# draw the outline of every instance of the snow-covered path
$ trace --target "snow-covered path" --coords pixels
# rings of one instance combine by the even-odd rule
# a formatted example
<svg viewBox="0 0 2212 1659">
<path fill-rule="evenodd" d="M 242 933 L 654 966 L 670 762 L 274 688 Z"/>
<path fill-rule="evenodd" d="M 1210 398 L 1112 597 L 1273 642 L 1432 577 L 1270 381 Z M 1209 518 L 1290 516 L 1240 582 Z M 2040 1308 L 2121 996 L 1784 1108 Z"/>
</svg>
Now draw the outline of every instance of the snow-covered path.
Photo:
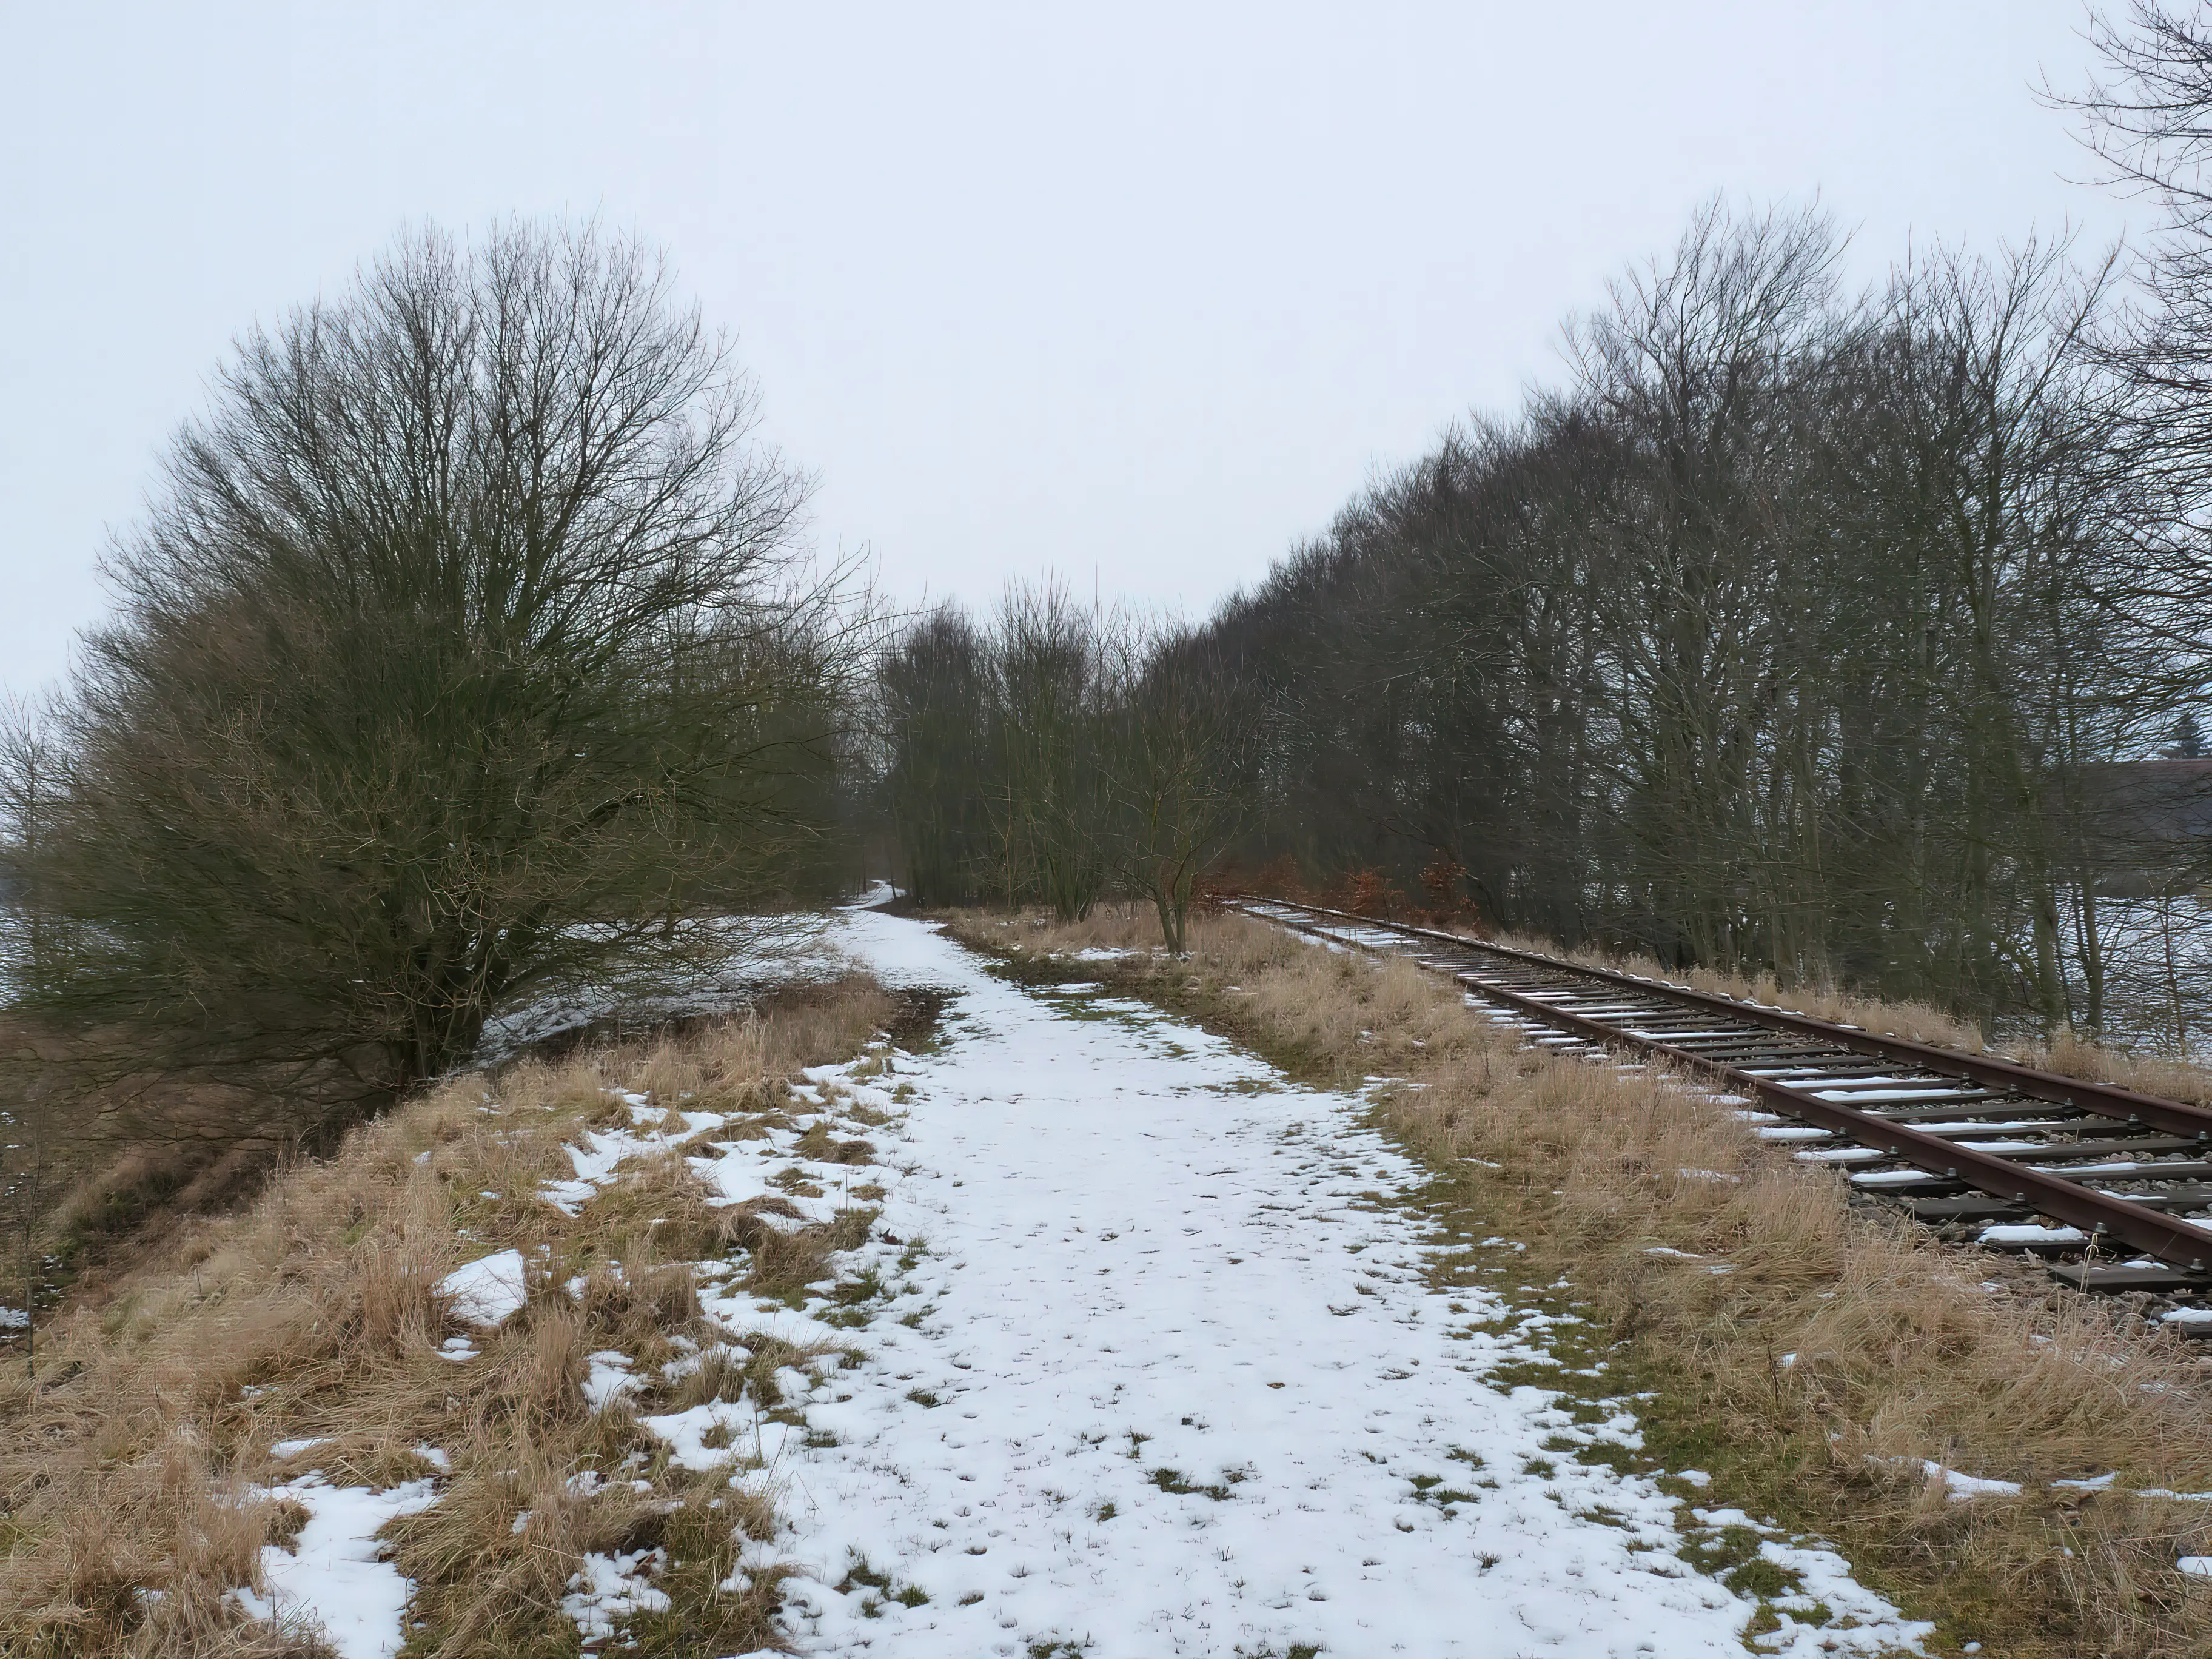
<svg viewBox="0 0 2212 1659">
<path fill-rule="evenodd" d="M 940 1047 L 898 1067 L 909 1088 L 878 1253 L 899 1296 L 858 1338 L 871 1357 L 826 1377 L 805 1403 L 810 1444 L 784 1452 L 786 1553 L 810 1575 L 787 1581 L 792 1633 L 805 1653 L 887 1652 L 908 1659 L 1076 1653 L 1099 1659 L 1185 1655 L 1683 1655 L 1736 1652 L 1757 1606 L 1684 1562 L 1674 1503 L 1646 1479 L 1576 1462 L 1575 1445 L 1637 1440 L 1632 1417 L 1579 1426 L 1549 1391 L 1486 1384 L 1485 1371 L 1538 1352 L 1544 1323 L 1476 1289 L 1440 1293 L 1424 1283 L 1425 1224 L 1414 1211 L 1376 1201 L 1415 1186 L 1419 1170 L 1362 1124 L 1360 1100 L 1292 1086 L 1255 1057 L 1147 1007 L 1085 989 L 1023 990 L 924 925 L 864 910 L 849 913 L 842 945 L 888 981 L 956 991 Z M 1778 1601 L 1856 1627 L 1784 1621 L 1765 1651 L 1870 1653 L 1911 1644 L 1921 1631 L 1850 1580 L 1835 1556 L 1769 1541 L 1768 1558 L 1802 1576 L 1806 1595 Z M 890 1264 L 915 1243 L 928 1252 L 902 1276 Z"/>
</svg>

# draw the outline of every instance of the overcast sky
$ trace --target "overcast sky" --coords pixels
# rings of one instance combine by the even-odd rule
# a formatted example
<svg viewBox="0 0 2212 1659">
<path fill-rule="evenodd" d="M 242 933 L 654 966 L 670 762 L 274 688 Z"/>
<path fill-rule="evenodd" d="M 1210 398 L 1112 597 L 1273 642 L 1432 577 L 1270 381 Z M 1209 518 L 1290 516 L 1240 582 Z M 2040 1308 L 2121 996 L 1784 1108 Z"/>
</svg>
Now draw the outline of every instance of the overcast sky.
<svg viewBox="0 0 2212 1659">
<path fill-rule="evenodd" d="M 822 4 L 57 5 L 0 2 L 0 684 L 28 691 L 62 671 L 71 637 L 102 605 L 92 568 L 107 532 L 137 513 L 159 450 L 241 329 L 346 283 L 356 263 L 423 216 L 465 230 L 501 212 L 593 214 L 664 241 L 709 318 L 733 331 L 761 385 L 767 434 L 820 479 L 811 534 L 825 550 L 867 549 L 894 596 L 994 599 L 1008 577 L 1055 568 L 1080 585 L 1200 613 L 1466 410 L 1509 408 L 1530 380 L 1556 378 L 1560 319 L 1600 299 L 1607 276 L 1670 243 L 1701 198 L 1822 198 L 1856 233 L 1856 273 L 1875 276 L 1917 236 L 1984 246 L 2069 222 L 2095 240 L 2123 232 L 2126 205 L 2082 185 L 2073 118 L 2036 104 L 2032 82 L 2079 83 L 2089 64 L 2078 0 L 1869 0 L 1562 3 L 1047 5 Z"/>
</svg>

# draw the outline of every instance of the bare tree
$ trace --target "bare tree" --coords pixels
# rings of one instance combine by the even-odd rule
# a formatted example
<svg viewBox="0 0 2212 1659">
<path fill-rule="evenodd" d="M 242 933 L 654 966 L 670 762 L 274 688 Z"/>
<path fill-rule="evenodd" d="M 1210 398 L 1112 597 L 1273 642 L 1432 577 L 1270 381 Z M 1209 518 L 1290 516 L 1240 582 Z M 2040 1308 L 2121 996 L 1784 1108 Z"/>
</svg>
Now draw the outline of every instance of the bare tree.
<svg viewBox="0 0 2212 1659">
<path fill-rule="evenodd" d="M 990 650 L 994 675 L 994 826 L 1008 897 L 1041 901 L 1062 921 L 1081 919 L 1102 895 L 1108 875 L 1107 822 L 1111 799 L 1103 743 L 1107 727 L 1104 643 L 1099 618 L 1079 606 L 1062 585 L 1050 580 L 1034 586 L 1010 586 L 991 634 Z"/>
<path fill-rule="evenodd" d="M 993 675 L 986 642 L 963 614 L 948 605 L 928 614 L 887 646 L 878 665 L 878 714 L 885 748 L 882 800 L 904 854 L 905 880 L 915 899 L 927 906 L 966 902 L 993 889 L 989 802 L 999 798 L 991 740 Z"/>
<path fill-rule="evenodd" d="M 1608 307 L 1582 320 L 1571 331 L 1580 394 L 1623 436 L 1633 468 L 1605 546 L 1611 562 L 1597 589 L 1613 652 L 1625 834 L 1633 839 L 1649 943 L 1666 954 L 1735 963 L 1754 959 L 1778 908 L 1757 860 L 1758 769 L 1773 754 L 1759 729 L 1774 706 L 1765 684 L 1785 617 L 1776 599 L 1789 554 L 1791 391 L 1805 364 L 1826 349 L 1841 244 L 1826 217 L 1812 210 L 1734 215 L 1717 202 L 1699 210 L 1671 257 L 1614 283 Z"/>
<path fill-rule="evenodd" d="M 1184 951 L 1188 922 L 1200 879 L 1222 850 L 1244 806 L 1247 733 L 1243 704 L 1209 647 L 1177 625 L 1128 623 L 1109 642 L 1114 660 L 1111 697 L 1116 711 L 1109 765 L 1113 785 L 1112 823 L 1121 869 L 1131 892 L 1153 904 L 1168 949 L 1177 956 Z"/>
<path fill-rule="evenodd" d="M 751 441 L 756 398 L 725 344 L 675 298 L 664 258 L 635 239 L 512 223 L 466 249 L 434 230 L 404 240 L 346 295 L 247 337 L 219 377 L 213 410 L 177 437 L 157 504 L 105 561 L 118 614 L 90 635 L 40 754 L 60 756 L 41 834 L 9 847 L 25 885 L 8 939 L 27 1006 L 52 1018 L 127 1024 L 179 1063 L 289 1066 L 343 1097 L 369 1097 L 438 1073 L 469 1054 L 493 1010 L 683 949 L 709 911 L 781 902 L 820 866 L 822 776 L 836 744 L 854 641 L 831 593 L 790 551 L 804 482 Z M 33 787 L 18 744 L 12 788 Z"/>
</svg>

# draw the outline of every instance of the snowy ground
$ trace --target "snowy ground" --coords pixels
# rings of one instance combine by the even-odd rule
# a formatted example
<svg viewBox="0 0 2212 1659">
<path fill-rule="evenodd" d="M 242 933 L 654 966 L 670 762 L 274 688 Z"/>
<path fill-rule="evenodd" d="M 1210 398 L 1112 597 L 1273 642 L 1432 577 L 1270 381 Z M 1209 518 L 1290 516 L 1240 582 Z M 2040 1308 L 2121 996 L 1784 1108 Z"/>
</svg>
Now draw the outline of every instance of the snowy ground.
<svg viewBox="0 0 2212 1659">
<path fill-rule="evenodd" d="M 719 918 L 696 924 L 688 944 L 694 959 L 687 969 L 675 969 L 667 962 L 649 958 L 601 983 L 545 995 L 489 1020 L 468 1068 L 495 1066 L 533 1045 L 596 1030 L 648 1027 L 656 1022 L 729 1012 L 783 985 L 836 972 L 842 963 L 824 945 L 821 919 L 811 912 L 776 916 Z M 891 890 L 878 883 L 871 902 L 884 902 Z"/>
<path fill-rule="evenodd" d="M 839 943 L 888 981 L 957 992 L 939 1047 L 897 1067 L 903 1109 L 878 1242 L 853 1260 L 890 1279 L 855 1366 L 823 1370 L 775 1465 L 791 1532 L 778 1547 L 804 1573 L 787 1582 L 789 1632 L 803 1652 L 902 1656 L 1422 1655 L 1685 1655 L 1733 1652 L 1760 1607 L 1683 1559 L 1741 1515 L 1682 1511 L 1653 1480 L 1575 1459 L 1592 1443 L 1638 1444 L 1631 1401 L 1610 1401 L 1610 1420 L 1577 1422 L 1564 1394 L 1485 1382 L 1499 1367 L 1542 1358 L 1548 1319 L 1479 1290 L 1432 1290 L 1422 1269 L 1439 1243 L 1404 1198 L 1421 1173 L 1364 1125 L 1360 1099 L 1291 1086 L 1250 1054 L 1097 988 L 1029 991 L 1005 982 L 923 923 L 849 912 Z M 1766 1652 L 1869 1652 L 1915 1645 L 1925 1632 L 1855 1583 L 1833 1553 L 1767 1537 L 1760 1553 L 1802 1588 L 1772 1597 L 1780 1627 L 1756 1642 Z"/>
<path fill-rule="evenodd" d="M 1914 1651 L 1927 1632 L 1852 1581 L 1841 1559 L 1728 1510 L 1693 1508 L 1700 1473 L 1644 1474 L 1633 1407 L 1570 1342 L 1576 1320 L 1467 1285 L 1468 1241 L 1447 1242 L 1408 1199 L 1423 1174 L 1366 1126 L 1364 1100 L 1294 1086 L 1249 1053 L 1094 985 L 1020 989 L 923 923 L 849 910 L 828 940 L 892 983 L 951 993 L 941 1041 L 920 1057 L 878 1043 L 852 1065 L 811 1070 L 780 1127 L 714 1141 L 691 1162 L 729 1202 L 785 1193 L 807 1220 L 880 1202 L 870 1242 L 837 1259 L 842 1288 L 799 1310 L 754 1302 L 738 1262 L 694 1263 L 702 1303 L 740 1359 L 775 1337 L 815 1358 L 776 1370 L 777 1399 L 728 1398 L 639 1419 L 680 1466 L 775 1487 L 783 1534 L 745 1546 L 737 1577 L 784 1566 L 786 1633 L 802 1654 L 1042 1657 L 1736 1654 Z M 410 1589 L 374 1536 L 387 1520 L 438 1502 L 447 1455 L 426 1445 L 417 1454 L 441 1474 L 380 1492 L 331 1486 L 316 1469 L 273 1488 L 309 1516 L 293 1548 L 264 1551 L 266 1598 L 239 1589 L 245 1608 L 320 1622 L 344 1659 L 387 1659 L 401 1646 Z M 632 1125 L 588 1133 L 541 1197 L 571 1212 L 639 1156 L 710 1132 L 728 1120 L 630 1097 Z M 652 1580 L 670 1564 L 659 1550 L 586 1559 L 562 1606 L 595 1648 L 620 1649 L 627 1620 L 670 1605 Z M 439 1285 L 458 1322 L 480 1332 L 516 1311 L 528 1268 L 512 1249 L 465 1265 Z M 585 1396 L 602 1410 L 712 1357 L 686 1348 L 656 1379 L 622 1352 L 593 1353 Z M 817 1162 L 822 1132 L 866 1135 L 880 1163 Z M 457 1334 L 441 1351 L 459 1365 L 477 1358 L 477 1339 Z M 271 1448 L 296 1470 L 322 1442 Z M 1488 1238 L 1473 1255 L 1503 1261 L 1517 1245 Z"/>
</svg>

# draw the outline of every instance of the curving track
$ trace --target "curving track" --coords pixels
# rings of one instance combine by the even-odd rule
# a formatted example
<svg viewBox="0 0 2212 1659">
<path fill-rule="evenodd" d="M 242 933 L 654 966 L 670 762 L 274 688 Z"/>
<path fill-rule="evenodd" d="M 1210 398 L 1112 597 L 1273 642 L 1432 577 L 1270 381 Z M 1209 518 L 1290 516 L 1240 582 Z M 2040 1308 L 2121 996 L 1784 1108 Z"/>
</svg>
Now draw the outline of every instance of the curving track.
<svg viewBox="0 0 2212 1659">
<path fill-rule="evenodd" d="M 1763 1139 L 1796 1143 L 1798 1158 L 1838 1167 L 1861 1193 L 1896 1201 L 1952 1239 L 2041 1257 L 2058 1277 L 2085 1290 L 2212 1295 L 2212 1109 L 2026 1067 L 2001 1059 L 1914 1042 L 1623 972 L 1603 970 L 1453 934 L 1289 901 L 1240 894 L 1227 902 L 1249 915 L 1367 952 L 1402 956 L 1455 978 L 1548 1044 L 1601 1047 L 1692 1069 L 1764 1109 L 1747 1114 Z"/>
</svg>

